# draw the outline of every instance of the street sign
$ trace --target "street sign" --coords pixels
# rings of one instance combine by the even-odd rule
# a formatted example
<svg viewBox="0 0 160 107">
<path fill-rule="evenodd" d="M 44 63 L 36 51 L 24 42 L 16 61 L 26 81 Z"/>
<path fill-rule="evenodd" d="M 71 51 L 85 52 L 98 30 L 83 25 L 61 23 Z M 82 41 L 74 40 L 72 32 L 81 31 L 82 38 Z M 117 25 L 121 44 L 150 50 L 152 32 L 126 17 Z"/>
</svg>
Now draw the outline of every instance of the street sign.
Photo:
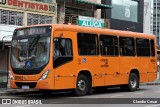
<svg viewBox="0 0 160 107">
<path fill-rule="evenodd" d="M 104 28 L 104 19 L 99 19 L 90 17 L 80 16 L 78 18 L 78 25 L 81 26 L 93 27 L 98 28 Z"/>
</svg>

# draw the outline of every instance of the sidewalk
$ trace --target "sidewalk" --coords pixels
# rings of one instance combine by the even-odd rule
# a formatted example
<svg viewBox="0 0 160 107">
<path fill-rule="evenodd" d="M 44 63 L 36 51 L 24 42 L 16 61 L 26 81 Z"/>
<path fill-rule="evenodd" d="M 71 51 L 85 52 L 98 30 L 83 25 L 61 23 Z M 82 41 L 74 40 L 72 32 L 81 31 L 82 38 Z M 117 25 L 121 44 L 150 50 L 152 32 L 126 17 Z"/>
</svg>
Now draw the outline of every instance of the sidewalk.
<svg viewBox="0 0 160 107">
<path fill-rule="evenodd" d="M 0 96 L 5 96 L 13 94 L 22 93 L 20 94 L 24 93 L 23 94 L 30 92 L 39 92 L 37 90 L 29 89 L 30 90 L 18 89 L 14 89 L 4 88 L 0 88 Z"/>
<path fill-rule="evenodd" d="M 158 71 L 157 78 L 154 82 L 152 82 L 144 83 L 144 85 L 160 85 L 160 73 Z"/>
<path fill-rule="evenodd" d="M 139 85 L 160 85 L 160 79 L 158 79 L 153 82 L 143 83 Z"/>
</svg>

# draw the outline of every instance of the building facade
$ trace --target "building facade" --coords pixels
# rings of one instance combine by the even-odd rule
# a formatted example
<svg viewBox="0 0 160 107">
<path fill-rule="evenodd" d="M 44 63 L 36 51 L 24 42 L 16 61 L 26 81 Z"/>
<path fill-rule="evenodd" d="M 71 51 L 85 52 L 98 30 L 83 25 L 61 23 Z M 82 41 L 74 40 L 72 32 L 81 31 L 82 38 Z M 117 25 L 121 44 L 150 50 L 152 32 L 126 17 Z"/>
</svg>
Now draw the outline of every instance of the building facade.
<svg viewBox="0 0 160 107">
<path fill-rule="evenodd" d="M 56 1 L 54 0 L 26 0 L 28 1 L 20 0 L 1 0 L 0 3 L 0 44 L 0 87 L 6 87 L 7 85 L 8 66 L 9 64 L 9 46 L 11 42 L 12 36 L 14 29 L 18 27 L 31 25 L 40 24 L 45 24 L 56 23 L 57 21 L 57 8 Z"/>
<path fill-rule="evenodd" d="M 154 6 L 153 11 L 153 32 L 155 36 L 156 34 L 157 40 L 157 44 L 159 47 L 160 43 L 160 0 L 153 0 L 153 8 Z"/>
<path fill-rule="evenodd" d="M 153 0 L 144 0 L 144 19 L 143 28 L 143 32 L 149 34 L 153 34 Z"/>
<path fill-rule="evenodd" d="M 74 22 L 76 23 L 78 16 L 84 16 L 88 17 L 101 18 L 101 9 L 106 8 L 104 9 L 108 9 L 112 7 L 111 6 L 103 4 L 101 4 L 101 0 L 57 0 L 58 9 L 57 12 L 58 21 L 56 22 L 60 23 L 64 23 L 69 22 L 74 23 Z"/>
<path fill-rule="evenodd" d="M 144 5 L 144 0 L 102 0 L 102 3 L 105 4 L 111 5 L 114 8 L 110 9 L 103 9 L 101 14 L 102 18 L 105 18 L 110 19 L 110 24 L 111 22 L 110 28 L 112 29 L 123 30 L 127 30 L 137 32 L 141 32 L 142 34 L 143 30 L 143 21 Z"/>
</svg>

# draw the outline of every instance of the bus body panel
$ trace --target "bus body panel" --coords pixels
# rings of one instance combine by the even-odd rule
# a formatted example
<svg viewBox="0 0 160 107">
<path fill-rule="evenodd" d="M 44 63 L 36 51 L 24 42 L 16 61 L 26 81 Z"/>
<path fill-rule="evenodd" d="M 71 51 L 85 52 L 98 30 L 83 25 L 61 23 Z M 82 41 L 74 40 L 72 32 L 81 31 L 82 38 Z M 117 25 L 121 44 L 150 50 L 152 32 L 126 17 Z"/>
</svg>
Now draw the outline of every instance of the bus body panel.
<svg viewBox="0 0 160 107">
<path fill-rule="evenodd" d="M 139 82 L 143 83 L 144 82 L 151 82 L 155 80 L 157 76 L 157 64 L 156 43 L 155 46 L 155 56 L 153 57 L 139 57 L 135 56 L 131 57 L 124 57 L 119 55 L 117 56 L 102 56 L 101 54 L 93 56 L 82 56 L 78 54 L 77 35 L 77 33 L 87 33 L 101 35 L 99 34 L 108 35 L 129 37 L 140 38 L 144 38 L 153 39 L 155 42 L 155 37 L 145 34 L 129 32 L 115 30 L 103 29 L 91 28 L 85 27 L 81 27 L 69 25 L 51 25 L 53 26 L 51 38 L 50 53 L 50 57 L 49 62 L 45 68 L 39 74 L 33 75 L 17 75 L 12 72 L 13 76 L 13 77 L 20 76 L 25 76 L 26 80 L 20 81 L 22 80 L 10 80 L 10 87 L 13 88 L 21 88 L 16 86 L 15 82 L 28 83 L 35 82 L 37 83 L 35 87 L 33 88 L 38 89 L 58 90 L 61 89 L 72 89 L 76 88 L 76 82 L 78 75 L 81 71 L 89 71 L 92 77 L 92 87 L 117 85 L 128 84 L 129 77 L 130 73 L 132 70 L 136 70 L 139 72 L 140 80 Z M 53 43 L 53 39 L 55 38 L 66 38 L 71 39 L 72 43 L 73 56 L 73 60 L 66 63 L 55 68 L 53 67 L 54 63 L 53 52 L 54 48 Z M 40 78 L 47 69 L 51 70 L 50 71 L 48 77 L 44 80 L 39 80 Z M 10 71 L 12 71 L 11 67 L 10 66 Z"/>
</svg>

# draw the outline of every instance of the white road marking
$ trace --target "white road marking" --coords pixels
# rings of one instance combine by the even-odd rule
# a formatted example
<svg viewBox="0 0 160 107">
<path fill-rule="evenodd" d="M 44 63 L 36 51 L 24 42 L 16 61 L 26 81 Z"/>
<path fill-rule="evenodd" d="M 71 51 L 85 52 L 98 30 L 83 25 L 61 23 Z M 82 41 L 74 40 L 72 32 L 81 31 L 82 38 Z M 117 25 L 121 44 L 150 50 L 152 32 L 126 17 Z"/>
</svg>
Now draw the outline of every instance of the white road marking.
<svg viewBox="0 0 160 107">
<path fill-rule="evenodd" d="M 144 106 L 146 107 L 155 107 L 160 106 L 160 104 L 156 105 Z"/>
<path fill-rule="evenodd" d="M 24 107 L 22 106 L 12 106 L 15 107 Z"/>
<path fill-rule="evenodd" d="M 124 96 L 125 95 L 113 95 L 115 96 L 111 96 L 112 98 Z"/>
<path fill-rule="evenodd" d="M 22 107 L 28 107 L 33 105 L 25 105 Z"/>
<path fill-rule="evenodd" d="M 156 93 L 160 93 L 160 91 L 155 91 Z"/>
<path fill-rule="evenodd" d="M 81 99 L 84 100 L 89 100 L 87 98 L 85 99 Z"/>
<path fill-rule="evenodd" d="M 51 102 L 51 104 L 54 103 L 59 103 L 57 104 L 62 103 L 65 101 L 58 101 L 56 102 Z"/>
<path fill-rule="evenodd" d="M 21 106 L 12 106 L 15 107 L 28 107 L 33 105 L 23 105 Z"/>
<path fill-rule="evenodd" d="M 141 93 L 133 93 L 135 94 L 139 94 L 140 95 L 145 94 L 143 92 Z"/>
</svg>

